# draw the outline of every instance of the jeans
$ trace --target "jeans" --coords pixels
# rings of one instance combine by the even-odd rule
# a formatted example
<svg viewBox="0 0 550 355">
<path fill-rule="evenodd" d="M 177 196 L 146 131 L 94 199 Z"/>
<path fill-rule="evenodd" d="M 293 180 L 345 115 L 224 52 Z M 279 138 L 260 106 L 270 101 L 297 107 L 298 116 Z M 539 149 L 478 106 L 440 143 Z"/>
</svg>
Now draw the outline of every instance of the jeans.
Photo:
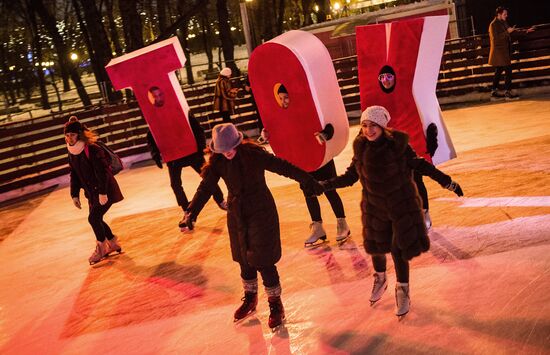
<svg viewBox="0 0 550 355">
<path fill-rule="evenodd" d="M 497 91 L 500 80 L 503 71 L 504 73 L 505 71 L 505 90 L 510 92 L 511 88 L 512 76 L 512 69 L 510 65 L 508 66 L 500 67 L 496 67 L 494 77 L 492 88 L 492 89 Z"/>
</svg>

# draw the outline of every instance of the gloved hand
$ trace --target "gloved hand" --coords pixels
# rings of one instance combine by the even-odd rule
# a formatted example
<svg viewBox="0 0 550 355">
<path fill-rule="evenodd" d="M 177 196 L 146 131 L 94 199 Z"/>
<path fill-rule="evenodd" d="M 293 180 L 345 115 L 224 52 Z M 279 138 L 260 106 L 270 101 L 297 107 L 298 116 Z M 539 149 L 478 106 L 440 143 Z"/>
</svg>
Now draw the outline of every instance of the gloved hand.
<svg viewBox="0 0 550 355">
<path fill-rule="evenodd" d="M 325 180 L 319 182 L 325 191 L 334 190 L 334 188 L 330 182 L 331 181 Z"/>
<path fill-rule="evenodd" d="M 437 148 L 438 148 L 438 140 L 437 138 L 438 134 L 438 130 L 437 126 L 433 123 L 432 123 L 427 127 L 426 134 L 426 142 L 427 150 L 430 156 L 433 157 Z"/>
<path fill-rule="evenodd" d="M 313 178 L 309 185 L 311 190 L 314 194 L 314 195 L 318 196 L 324 193 L 325 191 L 324 187 L 318 181 L 314 179 Z"/>
<path fill-rule="evenodd" d="M 158 168 L 162 169 L 163 168 L 162 161 L 159 159 L 155 159 L 155 162 Z"/>
<path fill-rule="evenodd" d="M 460 186 L 457 182 L 453 181 L 451 181 L 451 183 L 445 187 L 449 190 L 452 191 L 460 197 L 464 195 L 462 190 Z"/>
<path fill-rule="evenodd" d="M 74 197 L 72 198 L 73 204 L 74 204 L 76 208 L 81 209 L 81 205 L 79 197 Z"/>
<path fill-rule="evenodd" d="M 101 206 L 105 205 L 108 201 L 108 197 L 107 195 L 99 194 L 99 202 Z"/>
</svg>

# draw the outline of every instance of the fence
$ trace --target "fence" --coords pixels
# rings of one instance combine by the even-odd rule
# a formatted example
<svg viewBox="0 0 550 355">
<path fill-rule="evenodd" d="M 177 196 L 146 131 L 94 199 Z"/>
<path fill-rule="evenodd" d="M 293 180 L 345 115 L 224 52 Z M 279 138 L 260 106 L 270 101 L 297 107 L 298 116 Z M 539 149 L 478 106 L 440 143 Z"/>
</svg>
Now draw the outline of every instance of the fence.
<svg viewBox="0 0 550 355">
<path fill-rule="evenodd" d="M 67 151 L 61 133 L 61 126 L 65 123 L 68 112 L 62 115 L 56 114 L 21 122 L 6 124 L 0 127 L 0 194 L 23 188 L 27 186 L 48 181 L 68 173 L 67 160 Z M 487 35 L 482 35 L 446 41 L 436 94 L 439 98 L 462 97 L 467 94 L 487 91 L 492 80 L 493 68 L 486 64 L 489 51 L 489 43 Z M 94 128 L 103 141 L 107 142 L 120 156 L 125 157 L 146 152 L 146 138 L 147 126 L 136 101 L 123 104 L 97 107 L 83 111 L 72 111 L 87 125 Z M 525 35 L 520 41 L 513 44 L 513 54 L 514 84 L 516 88 L 550 85 L 550 24 L 538 26 L 535 32 Z M 183 87 L 185 95 L 192 110 L 209 136 L 212 127 L 221 120 L 220 114 L 211 112 L 214 87 L 214 80 L 196 85 Z M 347 112 L 360 110 L 359 87 L 356 56 L 333 60 Z M 234 121 L 243 132 L 257 127 L 257 114 L 253 108 L 250 95 L 238 99 Z M 241 86 L 243 78 L 235 78 L 233 84 Z"/>
</svg>

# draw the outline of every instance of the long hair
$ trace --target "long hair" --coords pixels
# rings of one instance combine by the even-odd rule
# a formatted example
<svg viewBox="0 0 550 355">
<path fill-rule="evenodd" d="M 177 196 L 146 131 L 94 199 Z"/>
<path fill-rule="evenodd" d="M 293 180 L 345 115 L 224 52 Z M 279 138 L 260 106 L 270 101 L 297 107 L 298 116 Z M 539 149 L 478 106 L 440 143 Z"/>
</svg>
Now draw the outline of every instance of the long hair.
<svg viewBox="0 0 550 355">
<path fill-rule="evenodd" d="M 79 139 L 83 141 L 87 144 L 93 144 L 97 142 L 98 138 L 97 134 L 83 125 L 83 130 L 79 135 Z"/>
</svg>

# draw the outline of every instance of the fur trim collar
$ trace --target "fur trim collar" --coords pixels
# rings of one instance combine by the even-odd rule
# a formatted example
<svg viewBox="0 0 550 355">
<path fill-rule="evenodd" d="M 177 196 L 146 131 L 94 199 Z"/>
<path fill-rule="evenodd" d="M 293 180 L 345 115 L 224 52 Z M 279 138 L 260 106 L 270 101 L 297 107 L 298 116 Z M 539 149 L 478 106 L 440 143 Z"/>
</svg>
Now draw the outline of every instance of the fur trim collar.
<svg viewBox="0 0 550 355">
<path fill-rule="evenodd" d="M 75 155 L 79 155 L 84 149 L 86 145 L 83 141 L 79 140 L 72 146 L 71 146 L 68 144 L 67 143 L 67 148 L 70 154 Z"/>
</svg>

